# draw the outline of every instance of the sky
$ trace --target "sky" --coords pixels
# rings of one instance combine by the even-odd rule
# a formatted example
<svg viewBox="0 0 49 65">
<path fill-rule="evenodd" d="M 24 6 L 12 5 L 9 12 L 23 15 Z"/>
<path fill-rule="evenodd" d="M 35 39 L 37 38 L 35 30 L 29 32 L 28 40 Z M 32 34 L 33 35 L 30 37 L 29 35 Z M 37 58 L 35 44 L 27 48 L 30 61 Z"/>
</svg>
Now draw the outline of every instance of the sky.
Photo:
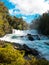
<svg viewBox="0 0 49 65">
<path fill-rule="evenodd" d="M 29 23 L 33 20 L 37 18 L 41 15 L 49 10 L 49 0 L 0 0 L 0 1 L 4 2 L 5 5 L 9 10 L 10 15 L 15 16 L 19 18 L 21 18 L 22 17 L 25 21 Z"/>
</svg>

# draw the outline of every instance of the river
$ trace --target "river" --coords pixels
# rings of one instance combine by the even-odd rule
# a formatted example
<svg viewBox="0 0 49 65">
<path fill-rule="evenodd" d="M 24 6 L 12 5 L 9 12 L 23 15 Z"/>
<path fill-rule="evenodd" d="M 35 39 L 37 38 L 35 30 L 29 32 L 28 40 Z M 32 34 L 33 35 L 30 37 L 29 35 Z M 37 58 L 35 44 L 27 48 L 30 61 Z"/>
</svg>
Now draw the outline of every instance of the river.
<svg viewBox="0 0 49 65">
<path fill-rule="evenodd" d="M 33 48 L 39 51 L 41 56 L 47 59 L 48 61 L 49 59 L 49 36 L 47 36 L 39 35 L 37 31 L 35 30 L 26 30 L 22 31 L 13 29 L 13 33 L 11 34 L 7 34 L 3 37 L 0 38 L 0 40 L 11 42 L 17 43 L 22 44 L 20 45 L 26 44 L 28 47 Z M 31 34 L 34 39 L 35 40 L 30 41 L 27 36 L 27 34 Z M 40 39 L 41 40 L 38 40 L 38 36 Z"/>
</svg>

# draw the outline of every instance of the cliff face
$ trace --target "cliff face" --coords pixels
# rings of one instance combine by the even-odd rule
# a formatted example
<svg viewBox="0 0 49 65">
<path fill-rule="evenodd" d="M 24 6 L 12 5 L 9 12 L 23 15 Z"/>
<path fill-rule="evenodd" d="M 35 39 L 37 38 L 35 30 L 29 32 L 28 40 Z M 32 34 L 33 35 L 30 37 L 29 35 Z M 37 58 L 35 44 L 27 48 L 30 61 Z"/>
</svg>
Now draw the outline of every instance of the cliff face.
<svg viewBox="0 0 49 65">
<path fill-rule="evenodd" d="M 4 6 L 2 2 L 0 2 L 0 37 L 4 36 L 5 34 L 13 32 L 12 31 L 12 29 L 8 22 L 8 19 L 7 21 L 6 17 L 9 13 L 8 14 L 8 9 Z"/>
</svg>

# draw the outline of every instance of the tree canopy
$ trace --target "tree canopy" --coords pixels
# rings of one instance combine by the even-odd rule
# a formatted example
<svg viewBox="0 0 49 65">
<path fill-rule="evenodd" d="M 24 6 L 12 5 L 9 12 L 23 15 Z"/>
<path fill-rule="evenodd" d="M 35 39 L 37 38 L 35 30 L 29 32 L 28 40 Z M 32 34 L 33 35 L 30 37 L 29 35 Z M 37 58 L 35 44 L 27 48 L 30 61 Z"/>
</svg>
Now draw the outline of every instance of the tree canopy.
<svg viewBox="0 0 49 65">
<path fill-rule="evenodd" d="M 39 32 L 43 34 L 44 35 L 49 35 L 49 12 L 47 13 L 45 13 L 40 17 L 39 22 L 39 27 L 38 28 Z"/>
<path fill-rule="evenodd" d="M 33 21 L 32 22 L 30 26 L 31 29 L 37 29 L 39 33 L 45 35 L 49 35 L 49 12 L 45 13 L 44 13 L 37 19 L 36 19 Z"/>
<path fill-rule="evenodd" d="M 7 8 L 2 1 L 1 3 L 0 1 L 0 36 L 4 36 L 5 34 L 10 33 L 11 33 L 13 28 L 14 29 L 24 30 L 28 29 L 28 25 L 22 18 L 18 18 L 15 16 L 10 16 L 10 14 Z M 7 31 L 7 29 L 8 29 L 8 30 Z"/>
</svg>

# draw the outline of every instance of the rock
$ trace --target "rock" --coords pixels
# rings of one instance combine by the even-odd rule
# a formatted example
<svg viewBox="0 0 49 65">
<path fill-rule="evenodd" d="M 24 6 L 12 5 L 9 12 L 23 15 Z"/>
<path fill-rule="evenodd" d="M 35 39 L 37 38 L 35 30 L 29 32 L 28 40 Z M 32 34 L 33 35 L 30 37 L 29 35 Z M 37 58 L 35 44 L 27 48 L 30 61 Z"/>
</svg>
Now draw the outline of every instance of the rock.
<svg viewBox="0 0 49 65">
<path fill-rule="evenodd" d="M 40 39 L 39 35 L 33 35 L 31 36 L 35 39 L 33 40 L 40 40 Z"/>
<path fill-rule="evenodd" d="M 22 45 L 18 43 L 13 43 L 14 48 L 18 50 L 22 50 L 23 49 L 23 45 Z"/>
<path fill-rule="evenodd" d="M 23 47 L 25 51 L 25 55 L 31 54 L 35 56 L 39 55 L 39 52 L 37 50 L 29 48 L 28 46 L 24 44 Z"/>
<path fill-rule="evenodd" d="M 31 34 L 27 34 L 28 39 L 31 41 L 33 41 L 34 40 Z"/>
<path fill-rule="evenodd" d="M 49 43 L 47 42 L 44 43 L 49 46 Z"/>
<path fill-rule="evenodd" d="M 24 58 L 28 60 L 32 59 L 28 56 L 28 54 L 32 56 L 34 56 L 39 59 L 41 59 L 41 56 L 40 56 L 38 51 L 35 49 L 29 48 L 26 44 L 22 45 L 17 43 L 13 43 L 15 49 L 22 51 L 23 49 L 25 51 Z"/>
<path fill-rule="evenodd" d="M 13 35 L 15 36 L 10 37 L 13 39 L 17 39 L 17 36 Z"/>
<path fill-rule="evenodd" d="M 25 52 L 25 56 L 29 54 L 31 54 L 35 56 L 39 55 L 39 52 L 36 50 L 28 47 L 26 44 L 22 45 L 21 45 L 17 43 L 13 43 L 15 49 L 20 50 L 24 50 Z"/>
<path fill-rule="evenodd" d="M 20 36 L 22 38 L 25 36 Z"/>
<path fill-rule="evenodd" d="M 30 48 L 25 44 L 22 45 L 17 43 L 13 43 L 15 49 L 22 51 L 20 50 L 22 50 L 26 51 L 25 52 L 24 58 L 25 57 L 27 56 L 28 58 L 28 54 L 31 55 L 38 57 L 38 55 L 40 59 L 39 52 L 35 49 Z"/>
<path fill-rule="evenodd" d="M 28 56 L 24 56 L 24 59 L 29 60 L 33 59 L 32 58 Z"/>
</svg>

